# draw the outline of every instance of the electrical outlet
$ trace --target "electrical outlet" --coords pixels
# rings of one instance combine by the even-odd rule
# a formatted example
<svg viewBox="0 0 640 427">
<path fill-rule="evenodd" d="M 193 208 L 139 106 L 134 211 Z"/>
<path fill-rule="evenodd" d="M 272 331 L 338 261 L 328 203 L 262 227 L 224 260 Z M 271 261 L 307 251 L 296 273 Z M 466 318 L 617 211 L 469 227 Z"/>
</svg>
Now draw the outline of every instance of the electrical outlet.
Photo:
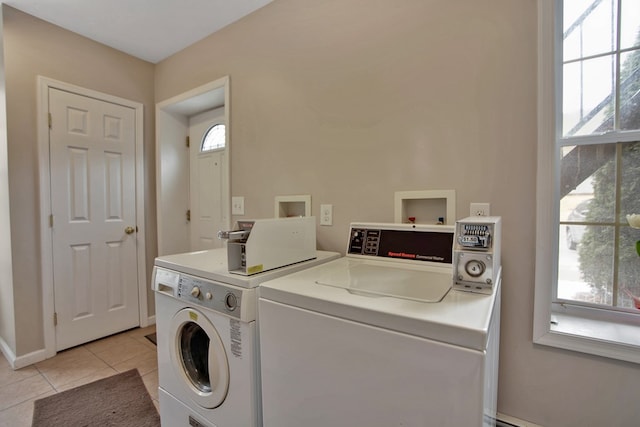
<svg viewBox="0 0 640 427">
<path fill-rule="evenodd" d="M 321 204 L 320 207 L 320 225 L 332 226 L 332 205 L 330 204 Z"/>
<path fill-rule="evenodd" d="M 470 206 L 470 216 L 490 216 L 490 203 L 471 203 Z"/>
<path fill-rule="evenodd" d="M 232 215 L 244 215 L 244 197 L 240 196 L 236 196 L 232 197 Z"/>
</svg>

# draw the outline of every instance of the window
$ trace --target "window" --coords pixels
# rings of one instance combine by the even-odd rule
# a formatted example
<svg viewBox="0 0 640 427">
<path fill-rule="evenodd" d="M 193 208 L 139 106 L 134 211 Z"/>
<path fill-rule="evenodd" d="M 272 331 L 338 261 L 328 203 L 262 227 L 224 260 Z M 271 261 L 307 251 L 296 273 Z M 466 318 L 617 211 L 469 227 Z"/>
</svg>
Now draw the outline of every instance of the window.
<svg viewBox="0 0 640 427">
<path fill-rule="evenodd" d="M 225 135 L 226 129 L 224 124 L 216 124 L 209 128 L 202 139 L 200 152 L 204 152 L 216 150 L 223 149 L 225 148 L 226 140 Z"/>
<path fill-rule="evenodd" d="M 539 4 L 539 117 L 537 219 L 536 297 L 534 338 L 536 342 L 627 360 L 640 362 L 640 309 L 636 305 L 640 292 L 640 258 L 636 252 L 635 242 L 640 239 L 640 231 L 629 226 L 625 215 L 640 212 L 640 2 L 633 0 L 556 0 L 555 4 L 542 0 Z"/>
</svg>

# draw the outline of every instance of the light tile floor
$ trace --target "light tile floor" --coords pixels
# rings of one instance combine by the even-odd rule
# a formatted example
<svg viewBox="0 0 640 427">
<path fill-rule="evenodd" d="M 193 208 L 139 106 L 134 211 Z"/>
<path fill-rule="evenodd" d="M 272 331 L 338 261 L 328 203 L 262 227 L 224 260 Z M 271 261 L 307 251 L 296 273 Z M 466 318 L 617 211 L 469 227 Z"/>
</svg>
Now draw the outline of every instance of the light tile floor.
<svg viewBox="0 0 640 427">
<path fill-rule="evenodd" d="M 158 372 L 156 346 L 144 336 L 155 332 L 155 325 L 145 328 L 138 328 L 60 352 L 54 357 L 27 367 L 14 371 L 4 357 L 0 355 L 0 427 L 30 427 L 33 413 L 33 402 L 38 399 L 131 369 L 137 368 L 154 403 L 158 409 Z"/>
</svg>

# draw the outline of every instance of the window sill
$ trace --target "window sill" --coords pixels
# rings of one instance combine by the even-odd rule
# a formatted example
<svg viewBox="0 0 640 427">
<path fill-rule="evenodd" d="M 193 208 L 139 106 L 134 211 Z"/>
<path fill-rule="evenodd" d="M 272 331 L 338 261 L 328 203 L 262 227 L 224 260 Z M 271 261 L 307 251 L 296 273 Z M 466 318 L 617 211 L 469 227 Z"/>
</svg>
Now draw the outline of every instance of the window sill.
<svg viewBox="0 0 640 427">
<path fill-rule="evenodd" d="M 640 325 L 587 317 L 582 315 L 554 312 L 551 316 L 551 323 L 548 332 L 537 338 L 536 343 L 599 356 L 640 364 Z"/>
</svg>

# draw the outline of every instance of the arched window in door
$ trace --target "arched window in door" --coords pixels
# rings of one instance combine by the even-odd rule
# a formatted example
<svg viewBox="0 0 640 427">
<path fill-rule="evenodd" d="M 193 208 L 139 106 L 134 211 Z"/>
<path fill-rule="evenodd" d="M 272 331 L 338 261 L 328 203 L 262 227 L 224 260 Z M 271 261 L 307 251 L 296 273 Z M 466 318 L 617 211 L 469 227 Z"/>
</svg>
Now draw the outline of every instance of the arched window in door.
<svg viewBox="0 0 640 427">
<path fill-rule="evenodd" d="M 205 133 L 202 139 L 200 151 L 203 152 L 218 150 L 225 148 L 226 140 L 225 136 L 226 132 L 226 126 L 223 124 L 215 124 Z"/>
</svg>

